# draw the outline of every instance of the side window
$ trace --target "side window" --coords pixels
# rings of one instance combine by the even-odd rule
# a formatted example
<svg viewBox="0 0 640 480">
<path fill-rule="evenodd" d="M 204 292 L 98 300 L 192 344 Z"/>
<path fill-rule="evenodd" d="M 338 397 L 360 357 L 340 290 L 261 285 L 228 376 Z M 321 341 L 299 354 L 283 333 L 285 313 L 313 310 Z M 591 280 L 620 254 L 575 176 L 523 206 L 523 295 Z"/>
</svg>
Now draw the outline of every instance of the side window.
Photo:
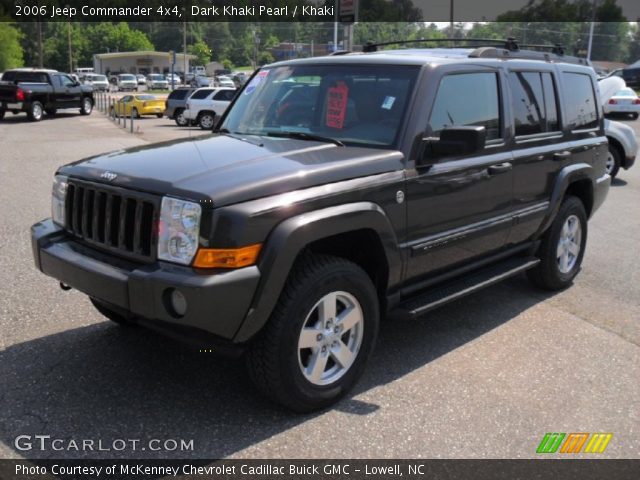
<svg viewBox="0 0 640 480">
<path fill-rule="evenodd" d="M 567 122 L 570 126 L 572 130 L 594 128 L 598 127 L 598 116 L 596 103 L 596 99 L 590 75 L 585 74 L 564 72 L 563 75 L 564 82 L 565 103 L 567 110 Z"/>
<path fill-rule="evenodd" d="M 230 90 L 222 90 L 215 95 L 213 99 L 219 101 L 229 101 L 233 99 L 235 92 Z"/>
<path fill-rule="evenodd" d="M 496 73 L 467 73 L 449 75 L 442 78 L 438 90 L 429 121 L 429 125 L 432 134 L 436 135 L 446 127 L 455 126 L 485 126 L 488 141 L 502 138 L 498 84 L 498 78 Z"/>
<path fill-rule="evenodd" d="M 512 97 L 512 104 L 515 126 L 515 135 L 519 136 L 558 131 L 558 121 L 555 91 L 551 74 L 544 72 L 516 72 L 509 73 L 509 80 Z"/>
<path fill-rule="evenodd" d="M 56 76 L 58 83 L 58 85 L 64 87 L 69 87 L 73 86 L 75 82 L 69 77 L 65 75 L 58 75 Z"/>
</svg>

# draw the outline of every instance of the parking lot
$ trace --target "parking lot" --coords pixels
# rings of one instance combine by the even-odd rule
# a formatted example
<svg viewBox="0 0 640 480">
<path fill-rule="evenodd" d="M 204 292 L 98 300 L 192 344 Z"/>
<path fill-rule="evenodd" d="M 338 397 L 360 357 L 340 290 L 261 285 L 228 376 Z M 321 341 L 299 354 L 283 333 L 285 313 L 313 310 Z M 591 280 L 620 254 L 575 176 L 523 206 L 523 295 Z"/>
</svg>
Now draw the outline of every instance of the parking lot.
<svg viewBox="0 0 640 480">
<path fill-rule="evenodd" d="M 61 291 L 57 282 L 34 269 L 29 234 L 30 225 L 50 215 L 51 180 L 57 166 L 103 152 L 177 138 L 211 134 L 197 128 L 179 128 L 169 119 L 139 119 L 140 133 L 130 134 L 97 111 L 85 118 L 73 113 L 29 124 L 24 115 L 8 115 L 0 125 L 0 219 L 0 282 L 4 285 L 0 313 L 0 457 L 197 458 L 530 458 L 546 432 L 613 432 L 605 458 L 640 458 L 640 270 L 638 266 L 640 243 L 640 165 L 621 173 L 591 223 L 583 269 L 572 288 L 554 295 L 534 290 L 522 276 L 445 306 L 417 322 L 384 322 L 372 361 L 353 393 L 334 408 L 315 415 L 294 415 L 268 403 L 252 388 L 240 362 L 209 356 L 142 329 L 118 327 L 101 317 L 82 293 Z M 193 439 L 193 451 L 104 451 L 98 452 L 18 450 L 13 442 L 18 435 L 44 435 L 64 439 L 100 439 L 109 444 L 115 439 Z M 640 136 L 640 121 L 629 122 Z"/>
</svg>

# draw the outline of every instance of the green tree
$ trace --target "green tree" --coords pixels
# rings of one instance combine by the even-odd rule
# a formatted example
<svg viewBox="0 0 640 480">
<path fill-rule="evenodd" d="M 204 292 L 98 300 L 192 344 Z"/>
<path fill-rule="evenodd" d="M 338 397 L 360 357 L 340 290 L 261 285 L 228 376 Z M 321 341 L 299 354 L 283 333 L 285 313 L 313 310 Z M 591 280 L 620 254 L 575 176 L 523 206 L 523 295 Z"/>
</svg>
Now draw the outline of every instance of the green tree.
<svg viewBox="0 0 640 480">
<path fill-rule="evenodd" d="M 24 62 L 23 55 L 23 51 L 20 42 L 22 33 L 11 24 L 2 22 L 0 26 L 0 71 L 12 68 L 23 66 Z"/>
<path fill-rule="evenodd" d="M 188 53 L 197 56 L 197 65 L 205 65 L 211 61 L 212 52 L 208 45 L 202 40 L 198 40 L 197 42 L 187 47 Z"/>
</svg>

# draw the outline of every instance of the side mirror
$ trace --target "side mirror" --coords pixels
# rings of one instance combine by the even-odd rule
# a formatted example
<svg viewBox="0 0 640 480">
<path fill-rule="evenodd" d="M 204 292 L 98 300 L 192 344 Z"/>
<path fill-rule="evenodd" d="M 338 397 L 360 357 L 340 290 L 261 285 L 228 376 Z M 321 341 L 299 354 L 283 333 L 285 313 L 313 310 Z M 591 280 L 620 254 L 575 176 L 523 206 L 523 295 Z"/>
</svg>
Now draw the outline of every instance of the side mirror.
<svg viewBox="0 0 640 480">
<path fill-rule="evenodd" d="M 457 126 L 443 129 L 440 133 L 440 139 L 425 139 L 425 143 L 421 157 L 421 164 L 433 163 L 433 159 L 449 156 L 462 155 L 466 155 L 478 152 L 485 147 L 486 139 L 486 130 L 484 126 Z"/>
</svg>

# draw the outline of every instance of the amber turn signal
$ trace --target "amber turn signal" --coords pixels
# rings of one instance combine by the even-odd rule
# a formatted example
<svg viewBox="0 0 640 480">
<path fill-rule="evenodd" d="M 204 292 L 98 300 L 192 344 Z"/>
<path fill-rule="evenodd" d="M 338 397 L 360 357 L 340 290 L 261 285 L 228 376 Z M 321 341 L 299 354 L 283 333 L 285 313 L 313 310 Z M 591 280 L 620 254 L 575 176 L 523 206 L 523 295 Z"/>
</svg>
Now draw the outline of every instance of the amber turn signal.
<svg viewBox="0 0 640 480">
<path fill-rule="evenodd" d="M 199 268 L 239 268 L 249 266 L 255 264 L 262 246 L 262 244 L 256 244 L 236 249 L 210 249 L 200 248 L 197 253 L 193 266 Z"/>
</svg>

